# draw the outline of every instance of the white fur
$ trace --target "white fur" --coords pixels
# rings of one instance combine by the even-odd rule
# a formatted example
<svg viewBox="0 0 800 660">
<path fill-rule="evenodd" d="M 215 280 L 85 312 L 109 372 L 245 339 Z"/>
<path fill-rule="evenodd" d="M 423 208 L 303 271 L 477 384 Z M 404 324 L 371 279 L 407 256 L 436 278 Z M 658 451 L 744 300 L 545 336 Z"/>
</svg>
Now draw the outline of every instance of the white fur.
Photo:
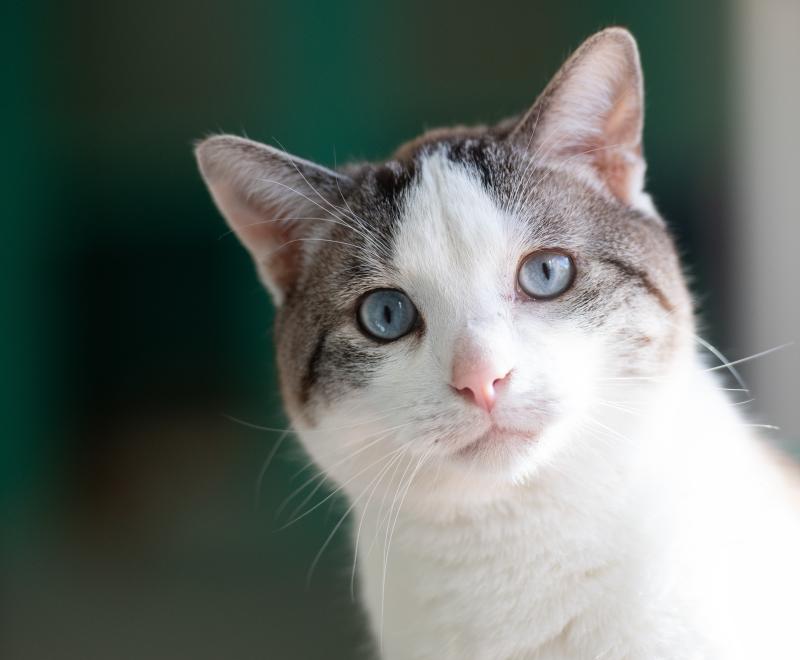
<svg viewBox="0 0 800 660">
<path fill-rule="evenodd" d="M 572 453 L 492 505 L 432 510 L 407 502 L 390 548 L 382 638 L 385 658 L 635 658 L 643 660 L 697 658 L 800 658 L 796 626 L 798 606 L 800 539 L 796 513 L 787 508 L 776 477 L 761 452 L 704 375 L 688 374 L 685 391 L 666 393 L 645 422 L 624 430 L 629 441 L 604 446 L 605 452 Z M 362 567 L 367 605 L 376 628 L 380 628 L 383 556 L 373 551 Z M 361 552 L 364 556 L 377 523 L 371 515 L 362 533 Z"/>
<path fill-rule="evenodd" d="M 353 506 L 362 594 L 383 656 L 389 660 L 420 658 L 642 660 L 800 658 L 796 619 L 800 594 L 800 524 L 773 466 L 685 338 L 669 371 L 656 381 L 614 381 L 607 337 L 549 312 L 547 305 L 523 304 L 513 298 L 517 260 L 537 244 L 537 236 L 495 204 L 471 173 L 434 154 L 422 169 L 420 182 L 408 199 L 397 245 L 395 281 L 416 303 L 427 324 L 422 341 L 386 344 L 387 358 L 370 387 L 320 415 L 320 426 L 300 431 L 305 445 L 327 474 L 342 486 Z M 530 430 L 531 440 L 514 439 L 470 453 L 461 451 L 490 427 L 485 413 L 452 393 L 448 384 L 454 342 L 466 332 L 514 359 L 514 372 L 493 413 L 505 426 Z M 670 321 L 654 315 L 654 325 Z"/>
</svg>

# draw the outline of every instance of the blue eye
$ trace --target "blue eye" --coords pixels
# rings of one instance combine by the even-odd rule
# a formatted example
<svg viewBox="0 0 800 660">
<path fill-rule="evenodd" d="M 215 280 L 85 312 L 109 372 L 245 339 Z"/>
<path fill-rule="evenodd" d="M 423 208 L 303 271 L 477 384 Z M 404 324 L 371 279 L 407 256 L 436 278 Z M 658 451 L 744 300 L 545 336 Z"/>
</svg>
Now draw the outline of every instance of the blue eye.
<svg viewBox="0 0 800 660">
<path fill-rule="evenodd" d="M 539 251 L 528 256 L 522 263 L 518 276 L 519 285 L 524 292 L 533 298 L 541 300 L 554 298 L 563 293 L 571 286 L 575 273 L 575 267 L 571 258 L 561 252 L 549 251 Z"/>
<path fill-rule="evenodd" d="M 358 312 L 358 319 L 362 330 L 369 336 L 382 341 L 392 341 L 400 338 L 410 332 L 417 320 L 417 311 L 410 299 L 402 291 L 391 289 L 378 289 L 369 293 L 362 299 Z"/>
</svg>

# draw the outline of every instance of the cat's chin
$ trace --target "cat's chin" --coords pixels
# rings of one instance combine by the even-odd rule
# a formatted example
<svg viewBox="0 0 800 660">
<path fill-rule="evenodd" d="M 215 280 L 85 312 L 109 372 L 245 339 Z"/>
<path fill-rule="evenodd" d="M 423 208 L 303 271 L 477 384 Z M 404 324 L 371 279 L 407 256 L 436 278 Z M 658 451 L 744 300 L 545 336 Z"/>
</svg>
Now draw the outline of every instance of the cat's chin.
<svg viewBox="0 0 800 660">
<path fill-rule="evenodd" d="M 487 430 L 455 452 L 457 458 L 469 460 L 479 459 L 483 455 L 514 453 L 538 442 L 541 432 L 541 428 L 527 429 L 508 427 L 493 423 Z"/>
<path fill-rule="evenodd" d="M 563 449 L 570 434 L 570 426 L 561 415 L 552 412 L 546 415 L 528 416 L 523 420 L 511 420 L 493 419 L 490 424 L 471 437 L 463 437 L 458 446 L 451 449 L 449 459 L 455 474 L 467 474 L 471 480 L 480 474 L 495 485 L 507 484 L 512 485 L 526 481 Z"/>
</svg>

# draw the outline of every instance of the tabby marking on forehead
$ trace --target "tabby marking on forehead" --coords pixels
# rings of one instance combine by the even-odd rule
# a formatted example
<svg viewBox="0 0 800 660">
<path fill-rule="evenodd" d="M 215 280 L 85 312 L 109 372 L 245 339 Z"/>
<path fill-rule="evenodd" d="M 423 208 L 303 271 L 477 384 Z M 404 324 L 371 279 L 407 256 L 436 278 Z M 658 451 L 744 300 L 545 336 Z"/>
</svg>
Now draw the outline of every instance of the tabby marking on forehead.
<svg viewBox="0 0 800 660">
<path fill-rule="evenodd" d="M 398 274 L 443 286 L 460 280 L 471 295 L 485 290 L 488 296 L 495 294 L 493 273 L 495 269 L 508 263 L 515 223 L 499 205 L 482 183 L 479 171 L 468 165 L 452 161 L 440 150 L 423 159 L 419 178 L 415 186 L 409 190 L 403 208 L 399 232 L 396 238 L 394 260 Z"/>
</svg>

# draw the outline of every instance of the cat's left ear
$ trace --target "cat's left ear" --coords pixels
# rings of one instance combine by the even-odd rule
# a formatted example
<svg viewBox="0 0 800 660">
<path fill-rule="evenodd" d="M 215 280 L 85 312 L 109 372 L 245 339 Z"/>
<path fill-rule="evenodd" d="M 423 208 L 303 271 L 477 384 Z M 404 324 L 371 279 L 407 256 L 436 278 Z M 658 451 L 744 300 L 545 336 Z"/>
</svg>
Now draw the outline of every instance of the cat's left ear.
<svg viewBox="0 0 800 660">
<path fill-rule="evenodd" d="M 642 153 L 643 103 L 643 79 L 636 40 L 626 29 L 615 27 L 606 29 L 587 39 L 562 67 L 531 108 L 510 133 L 509 139 L 547 164 L 579 172 L 624 203 L 648 213 L 654 213 L 650 198 L 644 191 L 645 162 Z"/>
<path fill-rule="evenodd" d="M 327 216 L 336 215 L 334 201 L 352 181 L 345 175 L 263 144 L 231 135 L 219 135 L 206 139 L 197 145 L 195 152 L 202 175 L 218 208 L 255 262 L 261 279 L 272 295 L 276 304 L 280 305 L 302 275 L 304 264 L 304 245 L 315 238 L 321 223 L 331 222 Z"/>
</svg>

